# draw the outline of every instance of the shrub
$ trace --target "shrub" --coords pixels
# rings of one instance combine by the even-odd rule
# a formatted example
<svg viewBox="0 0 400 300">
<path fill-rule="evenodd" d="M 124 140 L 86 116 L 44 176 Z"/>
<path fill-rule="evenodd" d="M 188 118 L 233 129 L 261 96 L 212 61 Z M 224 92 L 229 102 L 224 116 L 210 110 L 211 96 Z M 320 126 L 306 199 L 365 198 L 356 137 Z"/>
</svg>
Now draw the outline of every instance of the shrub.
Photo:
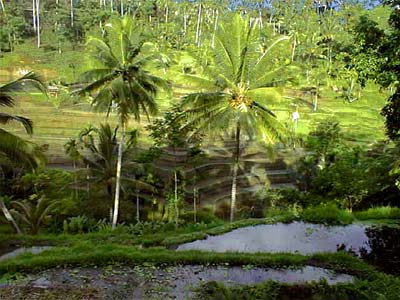
<svg viewBox="0 0 400 300">
<path fill-rule="evenodd" d="M 266 210 L 266 218 L 268 218 L 276 222 L 290 223 L 291 222 L 299 219 L 302 209 L 301 207 L 295 204 L 291 205 L 287 208 L 277 207 L 272 207 Z"/>
<path fill-rule="evenodd" d="M 196 216 L 197 223 L 203 223 L 205 224 L 218 223 L 222 221 L 214 215 L 210 210 L 198 210 Z M 194 221 L 194 212 L 192 211 L 187 211 L 189 212 L 182 213 L 179 219 L 185 223 L 193 223 Z"/>
<path fill-rule="evenodd" d="M 14 208 L 10 211 L 16 218 L 29 228 L 29 233 L 34 234 L 32 235 L 38 234 L 39 230 L 49 223 L 52 215 L 51 214 L 59 203 L 59 202 L 49 199 L 43 196 L 39 197 L 37 194 L 32 194 L 29 198 L 24 200 L 12 201 L 11 203 Z"/>
<path fill-rule="evenodd" d="M 77 217 L 73 217 L 69 218 L 69 222 L 65 220 L 63 225 L 64 233 L 71 233 L 73 234 L 87 232 L 88 230 L 88 220 L 86 216 L 75 216 Z"/>
<path fill-rule="evenodd" d="M 303 210 L 301 214 L 301 218 L 305 221 L 313 223 L 338 224 L 350 224 L 354 219 L 352 213 L 346 210 L 340 210 L 335 203 L 331 202 L 326 203 L 317 206 L 309 207 Z"/>
</svg>

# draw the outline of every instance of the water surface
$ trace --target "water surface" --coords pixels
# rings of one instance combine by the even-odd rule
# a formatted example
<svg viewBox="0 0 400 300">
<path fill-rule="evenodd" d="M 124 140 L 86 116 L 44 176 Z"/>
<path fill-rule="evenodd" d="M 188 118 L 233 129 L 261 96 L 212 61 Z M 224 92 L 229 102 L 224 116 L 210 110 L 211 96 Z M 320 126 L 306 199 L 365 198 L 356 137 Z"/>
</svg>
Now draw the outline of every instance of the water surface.
<svg viewBox="0 0 400 300">
<path fill-rule="evenodd" d="M 216 236 L 211 236 L 204 240 L 198 240 L 193 242 L 180 245 L 176 250 L 199 250 L 221 252 L 229 252 L 227 251 L 252 253 L 259 252 L 289 252 L 294 253 L 309 254 L 321 252 L 336 252 L 338 247 L 344 244 L 347 250 L 352 249 L 355 253 L 359 254 L 360 248 L 364 248 L 369 252 L 368 237 L 365 232 L 366 226 L 359 224 L 353 224 L 346 226 L 328 226 L 320 224 L 314 224 L 299 222 L 295 222 L 288 224 L 281 223 L 240 228 L 224 234 Z"/>
<path fill-rule="evenodd" d="M 38 254 L 46 250 L 53 248 L 54 247 L 48 246 L 37 246 L 35 247 L 27 247 L 19 248 L 15 250 L 0 256 L 0 261 L 2 261 L 10 259 L 15 257 L 21 254 L 28 253 L 34 254 Z"/>
</svg>

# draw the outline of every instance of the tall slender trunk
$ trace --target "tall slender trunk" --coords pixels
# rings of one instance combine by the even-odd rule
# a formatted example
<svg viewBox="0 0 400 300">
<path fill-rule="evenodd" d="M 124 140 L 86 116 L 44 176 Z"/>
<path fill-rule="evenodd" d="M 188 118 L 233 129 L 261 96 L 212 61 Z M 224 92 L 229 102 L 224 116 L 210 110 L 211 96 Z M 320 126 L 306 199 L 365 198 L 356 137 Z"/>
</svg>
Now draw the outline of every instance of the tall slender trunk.
<svg viewBox="0 0 400 300">
<path fill-rule="evenodd" d="M 89 170 L 89 166 L 87 163 L 86 168 L 87 174 L 86 179 L 87 181 L 86 190 L 88 198 L 90 198 L 90 179 Z"/>
<path fill-rule="evenodd" d="M 5 12 L 5 7 L 3 1 L 4 0 L 0 0 L 0 5 L 3 12 Z"/>
<path fill-rule="evenodd" d="M 296 39 L 295 35 L 293 41 L 292 46 L 292 50 L 291 61 L 294 62 L 295 54 L 296 47 L 297 45 Z"/>
<path fill-rule="evenodd" d="M 240 126 L 238 123 L 236 126 L 236 130 L 235 139 L 236 141 L 235 152 L 233 156 L 233 167 L 232 182 L 231 193 L 230 214 L 230 222 L 233 222 L 235 213 L 237 193 L 237 176 L 239 164 L 240 148 Z"/>
<path fill-rule="evenodd" d="M 316 91 L 315 90 L 313 105 L 313 112 L 316 112 L 318 107 L 318 87 Z"/>
<path fill-rule="evenodd" d="M 175 200 L 174 203 L 174 207 L 175 212 L 174 214 L 176 227 L 178 225 L 179 219 L 179 214 L 178 197 L 178 182 L 177 171 L 175 168 L 174 173 L 174 196 Z"/>
<path fill-rule="evenodd" d="M 187 28 L 187 19 L 188 17 L 186 13 L 186 10 L 184 10 L 183 17 L 183 23 L 184 31 L 184 35 L 186 38 Z"/>
<path fill-rule="evenodd" d="M 15 221 L 11 214 L 5 205 L 4 201 L 2 200 L 0 200 L 0 204 L 1 210 L 2 210 L 5 217 L 8 221 L 12 223 L 13 226 L 17 233 L 17 234 L 21 234 L 21 231 L 19 227 Z"/>
<path fill-rule="evenodd" d="M 196 33 L 195 42 L 199 47 L 200 45 L 200 35 L 201 19 L 202 9 L 202 5 L 201 3 L 199 4 L 198 13 L 196 29 Z"/>
<path fill-rule="evenodd" d="M 121 178 L 122 157 L 122 149 L 124 141 L 125 135 L 125 125 L 121 125 L 122 130 L 122 134 L 120 140 L 120 142 L 118 148 L 118 157 L 116 175 L 116 186 L 115 190 L 114 209 L 113 214 L 112 229 L 114 230 L 116 227 L 117 221 L 118 219 L 120 194 Z"/>
<path fill-rule="evenodd" d="M 263 29 L 264 25 L 263 26 L 262 12 L 260 7 L 259 9 L 259 19 L 260 29 Z"/>
<path fill-rule="evenodd" d="M 197 187 L 194 187 L 193 190 L 193 203 L 194 219 L 194 223 L 197 223 L 197 195 L 198 191 Z"/>
<path fill-rule="evenodd" d="M 76 161 L 77 160 L 73 159 L 73 163 L 74 175 L 74 182 L 75 188 L 74 187 L 75 194 L 74 192 L 75 196 L 75 200 L 79 199 L 78 198 L 77 182 L 76 167 Z"/>
<path fill-rule="evenodd" d="M 35 32 L 37 31 L 36 18 L 36 0 L 32 0 L 32 16 L 33 28 Z"/>
<path fill-rule="evenodd" d="M 214 48 L 215 46 L 215 38 L 218 25 L 218 21 L 219 13 L 218 9 L 215 10 L 215 15 L 214 26 L 212 40 L 211 47 Z"/>
<path fill-rule="evenodd" d="M 141 191 L 137 190 L 136 191 L 136 215 L 137 223 L 140 223 L 140 205 L 139 192 Z"/>
<path fill-rule="evenodd" d="M 36 0 L 36 15 L 37 33 L 37 47 L 40 48 L 41 42 L 40 25 L 40 0 Z"/>
<path fill-rule="evenodd" d="M 75 0 L 70 0 L 70 13 L 71 23 L 71 27 L 74 27 L 74 10 L 73 1 Z"/>
<path fill-rule="evenodd" d="M 165 23 L 166 25 L 168 24 L 169 10 L 168 2 L 165 7 Z M 168 27 L 167 25 L 166 27 Z"/>
</svg>

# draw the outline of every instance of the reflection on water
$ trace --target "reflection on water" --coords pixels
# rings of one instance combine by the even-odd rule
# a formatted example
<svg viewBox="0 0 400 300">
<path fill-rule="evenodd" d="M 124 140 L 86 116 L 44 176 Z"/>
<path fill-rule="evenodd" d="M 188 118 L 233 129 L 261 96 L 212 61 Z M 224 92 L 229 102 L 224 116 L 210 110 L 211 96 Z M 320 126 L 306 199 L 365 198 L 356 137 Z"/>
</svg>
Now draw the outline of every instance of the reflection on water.
<svg viewBox="0 0 400 300">
<path fill-rule="evenodd" d="M 241 252 L 288 252 L 306 254 L 310 254 L 320 252 L 336 252 L 338 247 L 344 244 L 347 250 L 351 249 L 357 254 L 359 254 L 359 249 L 364 248 L 369 251 L 368 238 L 365 232 L 366 225 L 354 224 L 346 226 L 328 226 L 320 224 L 312 224 L 300 222 L 294 222 L 290 224 L 284 224 L 280 223 L 268 225 L 260 225 L 252 227 L 246 227 L 234 230 L 228 233 L 217 236 L 208 237 L 206 240 L 200 240 L 178 246 L 178 250 L 190 250 L 188 249 L 222 252 L 234 251 Z"/>
<path fill-rule="evenodd" d="M 172 272 L 176 278 L 174 283 L 177 285 L 197 284 L 201 282 L 206 282 L 215 281 L 230 284 L 253 284 L 271 280 L 278 281 L 284 283 L 301 283 L 313 281 L 326 280 L 327 284 L 350 283 L 354 282 L 354 278 L 350 275 L 337 273 L 326 269 L 316 267 L 308 266 L 298 269 L 265 269 L 252 266 L 251 268 L 247 269 L 243 267 L 231 266 L 227 267 L 219 266 L 210 267 L 204 266 L 179 266 Z"/>
<path fill-rule="evenodd" d="M 386 272 L 398 275 L 400 274 L 400 228 L 389 227 L 387 226 L 383 226 L 381 227 L 372 227 L 365 230 L 366 234 L 368 237 L 368 247 L 360 249 L 361 254 L 362 258 L 375 265 L 379 268 Z"/>
<path fill-rule="evenodd" d="M 271 280 L 283 283 L 300 284 L 313 281 L 325 280 L 327 284 L 332 285 L 340 283 L 353 283 L 355 279 L 351 276 L 346 274 L 340 274 L 329 270 L 316 267 L 308 266 L 298 269 L 267 269 L 251 266 L 249 268 L 237 266 L 216 266 L 190 265 L 188 266 L 178 266 L 170 268 L 167 272 L 163 269 L 156 270 L 155 278 L 163 278 L 173 289 L 174 299 L 193 299 L 193 288 L 198 286 L 203 283 L 217 282 L 225 284 L 229 286 L 246 285 L 256 284 Z"/>
</svg>

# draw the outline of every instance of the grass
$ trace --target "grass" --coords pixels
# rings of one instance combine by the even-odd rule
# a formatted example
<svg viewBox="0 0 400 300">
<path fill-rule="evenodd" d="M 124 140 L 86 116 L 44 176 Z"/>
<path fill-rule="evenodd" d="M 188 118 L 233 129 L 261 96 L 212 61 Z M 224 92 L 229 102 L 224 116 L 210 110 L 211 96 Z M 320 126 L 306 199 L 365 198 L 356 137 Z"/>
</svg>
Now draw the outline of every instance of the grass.
<svg viewBox="0 0 400 300">
<path fill-rule="evenodd" d="M 321 204 L 314 206 L 309 206 L 304 209 L 297 207 L 280 208 L 280 207 L 271 208 L 267 210 L 267 219 L 277 222 L 289 223 L 295 221 L 301 221 L 320 224 L 331 225 L 347 225 L 352 223 L 355 221 L 370 221 L 372 225 L 376 224 L 387 225 L 397 225 L 400 221 L 400 208 L 387 206 L 372 208 L 362 211 L 351 212 L 346 209 L 339 209 L 336 204 L 332 202 Z"/>
<path fill-rule="evenodd" d="M 327 203 L 325 204 L 321 204 L 317 206 L 305 208 L 301 213 L 301 219 L 304 221 L 314 223 L 335 224 L 345 225 L 353 223 L 354 217 L 352 213 L 346 210 L 340 209 L 333 203 Z"/>
<path fill-rule="evenodd" d="M 354 284 L 345 284 L 329 285 L 325 282 L 316 282 L 300 284 L 287 284 L 269 281 L 257 285 L 243 286 L 228 286 L 215 282 L 203 284 L 197 291 L 197 300 L 278 300 L 285 299 L 308 300 L 343 300 L 347 299 L 368 300 L 396 300 L 400 298 L 398 291 L 398 286 L 400 283 L 400 279 L 381 274 L 375 280 L 367 281 L 359 280 Z"/>
<path fill-rule="evenodd" d="M 380 207 L 374 207 L 364 211 L 354 212 L 355 217 L 359 220 L 364 220 L 395 219 L 400 219 L 400 208 L 396 207 L 387 206 L 384 206 Z"/>
<path fill-rule="evenodd" d="M 137 247 L 128 246 L 111 243 L 94 243 L 90 241 L 81 240 L 79 244 L 67 247 L 57 247 L 35 255 L 27 253 L 19 255 L 18 257 L 0 263 L 0 274 L 21 273 L 32 272 L 60 266 L 97 266 L 106 265 L 114 263 L 121 263 L 132 266 L 145 263 L 152 263 L 156 265 L 199 264 L 251 265 L 278 268 L 290 266 L 293 267 L 300 267 L 306 265 L 312 265 L 322 267 L 327 267 L 334 270 L 344 270 L 362 277 L 367 277 L 375 269 L 358 259 L 345 253 L 306 255 L 282 253 L 258 253 L 254 254 L 240 253 L 222 253 L 191 251 L 174 251 L 158 248 L 151 248 L 144 250 Z"/>
</svg>

